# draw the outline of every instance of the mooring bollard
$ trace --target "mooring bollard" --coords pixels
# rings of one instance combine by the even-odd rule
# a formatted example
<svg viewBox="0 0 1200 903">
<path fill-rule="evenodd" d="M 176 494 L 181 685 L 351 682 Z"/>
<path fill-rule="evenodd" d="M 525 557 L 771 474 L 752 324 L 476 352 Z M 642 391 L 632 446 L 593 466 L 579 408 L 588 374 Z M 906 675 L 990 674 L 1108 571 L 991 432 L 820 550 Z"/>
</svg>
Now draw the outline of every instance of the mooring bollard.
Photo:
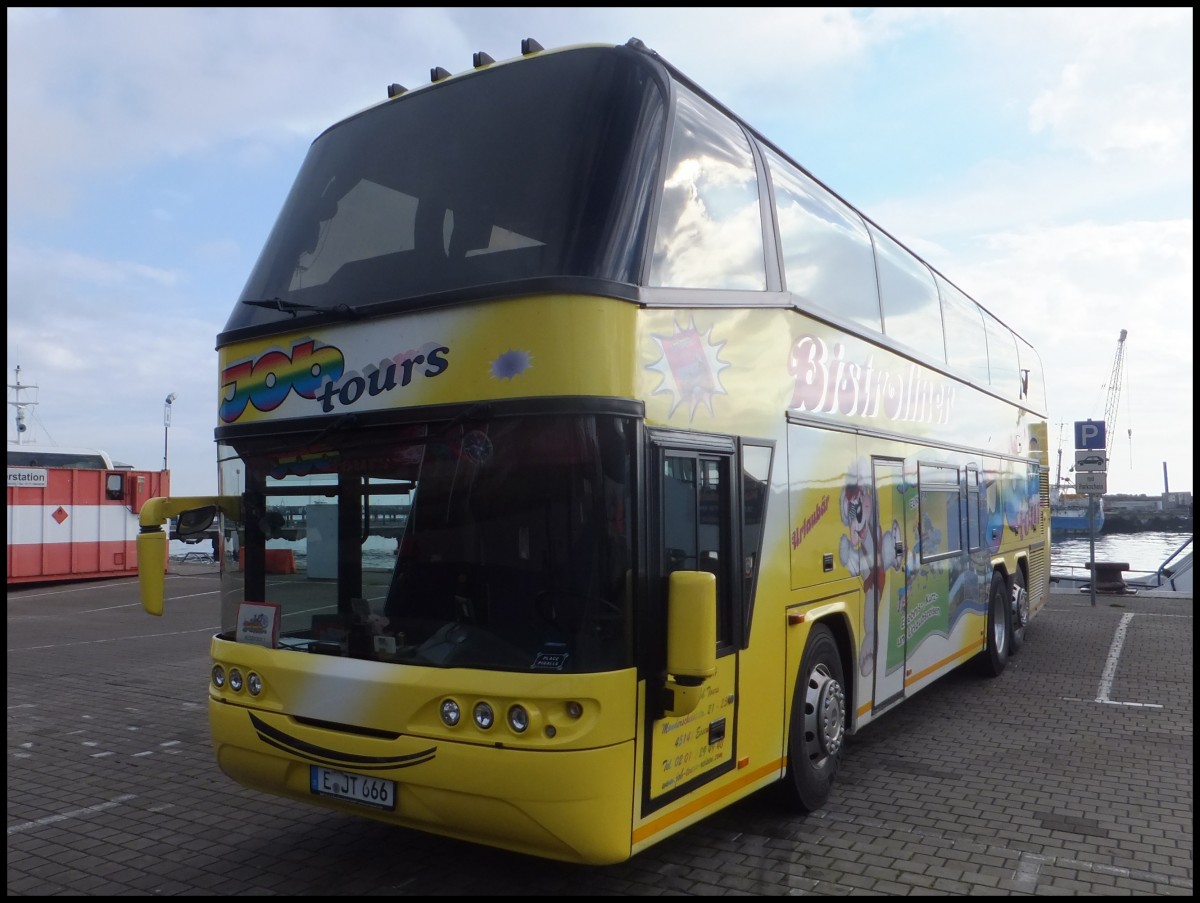
<svg viewBox="0 0 1200 903">
<path fill-rule="evenodd" d="M 1114 594 L 1125 594 L 1129 591 L 1123 577 L 1123 572 L 1129 569 L 1129 564 L 1125 562 L 1094 562 L 1092 565 L 1094 582 L 1097 593 Z"/>
</svg>

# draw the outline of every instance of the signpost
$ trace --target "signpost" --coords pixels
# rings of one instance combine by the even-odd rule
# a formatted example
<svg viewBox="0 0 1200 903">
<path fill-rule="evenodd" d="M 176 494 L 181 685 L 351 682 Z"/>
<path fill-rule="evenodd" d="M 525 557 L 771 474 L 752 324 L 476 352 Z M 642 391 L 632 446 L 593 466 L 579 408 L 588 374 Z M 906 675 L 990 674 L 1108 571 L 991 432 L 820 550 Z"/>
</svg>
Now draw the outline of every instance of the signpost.
<svg viewBox="0 0 1200 903">
<path fill-rule="evenodd" d="M 1088 494 L 1088 512 L 1090 547 L 1090 567 L 1091 573 L 1090 588 L 1091 606 L 1096 606 L 1096 594 L 1097 572 L 1095 557 L 1095 500 L 1097 495 L 1102 496 L 1107 492 L 1106 451 L 1106 425 L 1104 421 L 1097 422 L 1090 419 L 1086 421 L 1076 421 L 1074 427 L 1076 450 L 1075 483 L 1077 491 Z"/>
</svg>

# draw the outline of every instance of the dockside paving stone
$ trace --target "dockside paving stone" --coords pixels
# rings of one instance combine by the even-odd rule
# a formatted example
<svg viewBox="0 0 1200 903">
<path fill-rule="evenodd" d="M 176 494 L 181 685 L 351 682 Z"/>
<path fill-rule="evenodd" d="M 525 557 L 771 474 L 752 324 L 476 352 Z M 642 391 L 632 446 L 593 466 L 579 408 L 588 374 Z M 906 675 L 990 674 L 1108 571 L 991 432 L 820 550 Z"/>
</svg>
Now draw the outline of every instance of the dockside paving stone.
<svg viewBox="0 0 1200 903">
<path fill-rule="evenodd" d="M 204 701 L 209 637 L 216 627 L 215 579 L 209 571 L 168 578 L 169 603 L 163 619 L 149 619 L 137 606 L 132 581 L 98 583 L 50 597 L 25 588 L 8 594 L 8 895 L 261 895 L 400 896 L 449 895 L 820 895 L 1189 896 L 1193 894 L 1193 640 L 1191 597 L 1101 597 L 1094 608 L 1085 594 L 1056 593 L 1028 629 L 1026 645 L 999 678 L 987 680 L 960 668 L 850 739 L 840 779 L 826 808 L 805 817 L 789 811 L 771 791 L 739 802 L 622 864 L 601 868 L 565 865 L 395 828 L 244 790 L 221 774 L 213 758 Z M 1124 643 L 1114 663 L 1114 638 L 1120 630 Z"/>
</svg>

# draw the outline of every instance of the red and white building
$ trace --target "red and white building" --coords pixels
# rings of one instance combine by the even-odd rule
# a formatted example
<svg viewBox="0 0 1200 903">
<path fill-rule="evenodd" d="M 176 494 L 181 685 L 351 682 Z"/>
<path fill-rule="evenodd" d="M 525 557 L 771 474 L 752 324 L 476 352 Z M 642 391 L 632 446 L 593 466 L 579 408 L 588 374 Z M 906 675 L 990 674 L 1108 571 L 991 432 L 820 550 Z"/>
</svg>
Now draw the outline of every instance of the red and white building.
<svg viewBox="0 0 1200 903">
<path fill-rule="evenodd" d="M 138 471 L 114 465 L 107 455 L 95 450 L 13 444 L 8 445 L 7 492 L 7 581 L 8 585 L 43 581 L 84 580 L 137 575 L 136 537 L 139 531 L 138 514 L 148 499 L 169 494 L 169 471 Z"/>
</svg>

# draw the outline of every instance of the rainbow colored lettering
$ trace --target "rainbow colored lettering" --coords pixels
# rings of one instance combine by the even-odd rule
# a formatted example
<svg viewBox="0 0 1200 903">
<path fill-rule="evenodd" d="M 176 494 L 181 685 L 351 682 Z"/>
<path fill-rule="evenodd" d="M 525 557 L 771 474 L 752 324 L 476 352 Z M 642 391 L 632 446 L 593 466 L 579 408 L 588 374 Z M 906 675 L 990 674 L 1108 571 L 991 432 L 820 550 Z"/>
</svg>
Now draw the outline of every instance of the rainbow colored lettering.
<svg viewBox="0 0 1200 903">
<path fill-rule="evenodd" d="M 224 423 L 236 422 L 250 405 L 260 412 L 269 412 L 279 407 L 293 390 L 301 398 L 319 401 L 323 413 L 333 412 L 336 400 L 342 407 L 352 405 L 365 395 L 372 397 L 410 383 L 414 376 L 435 377 L 447 369 L 449 347 L 431 342 L 420 350 L 403 352 L 373 365 L 364 366 L 361 373 L 346 373 L 344 355 L 336 346 L 318 344 L 313 338 L 292 344 L 290 352 L 275 349 L 225 368 L 222 373 L 222 398 L 219 416 Z"/>
</svg>

